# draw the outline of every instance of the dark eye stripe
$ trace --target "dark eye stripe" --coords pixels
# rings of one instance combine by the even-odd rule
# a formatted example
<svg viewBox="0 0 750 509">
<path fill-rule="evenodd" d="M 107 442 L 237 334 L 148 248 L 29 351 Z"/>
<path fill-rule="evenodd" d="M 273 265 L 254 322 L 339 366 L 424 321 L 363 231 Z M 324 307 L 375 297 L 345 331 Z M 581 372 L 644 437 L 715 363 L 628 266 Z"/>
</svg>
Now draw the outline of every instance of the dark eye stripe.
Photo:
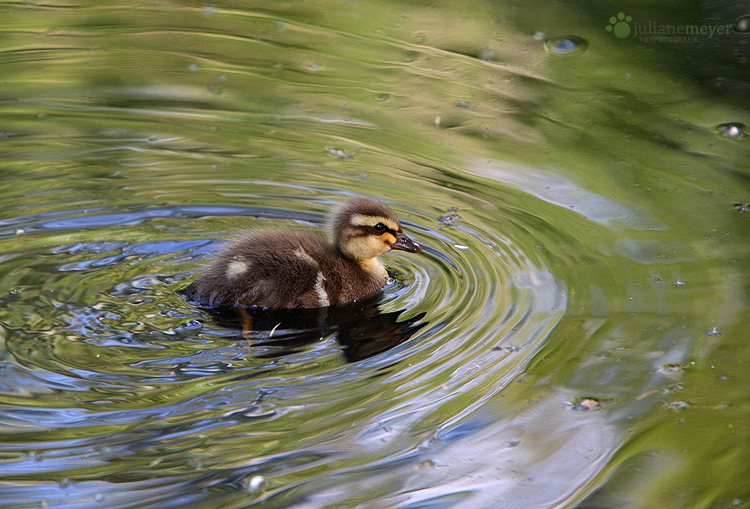
<svg viewBox="0 0 750 509">
<path fill-rule="evenodd" d="M 396 236 L 397 232 L 387 227 L 381 232 L 375 231 L 373 226 L 356 226 L 351 228 L 357 230 L 356 236 L 358 237 L 372 235 L 374 234 L 381 235 L 385 233 L 389 233 Z"/>
</svg>

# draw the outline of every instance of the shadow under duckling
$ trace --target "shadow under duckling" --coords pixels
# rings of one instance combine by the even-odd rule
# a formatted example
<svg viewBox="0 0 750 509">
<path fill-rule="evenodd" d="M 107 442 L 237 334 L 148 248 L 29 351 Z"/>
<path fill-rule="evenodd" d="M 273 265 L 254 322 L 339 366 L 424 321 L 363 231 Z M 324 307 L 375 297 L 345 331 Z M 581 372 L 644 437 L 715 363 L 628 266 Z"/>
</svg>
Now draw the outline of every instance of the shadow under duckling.
<svg viewBox="0 0 750 509">
<path fill-rule="evenodd" d="M 204 306 L 213 307 L 254 306 L 273 309 L 317 308 L 346 305 L 375 295 L 382 290 L 387 280 L 387 272 L 377 257 L 393 249 L 418 254 L 422 248 L 403 233 L 400 222 L 393 212 L 384 204 L 368 198 L 353 198 L 334 211 L 329 227 L 329 239 L 311 232 L 285 231 L 269 231 L 249 234 L 225 247 L 199 278 L 184 289 L 183 293 L 190 299 Z"/>
<path fill-rule="evenodd" d="M 251 340 L 252 348 L 260 350 L 257 358 L 275 358 L 294 354 L 330 335 L 342 346 L 341 351 L 346 362 L 356 362 L 390 349 L 406 341 L 429 322 L 423 322 L 424 312 L 403 321 L 398 320 L 404 310 L 382 312 L 379 308 L 382 291 L 358 302 L 335 307 L 306 309 L 271 309 L 256 307 L 216 307 L 207 309 L 214 324 L 225 329 L 238 331 L 237 339 Z M 252 330 L 247 329 L 252 323 Z"/>
</svg>

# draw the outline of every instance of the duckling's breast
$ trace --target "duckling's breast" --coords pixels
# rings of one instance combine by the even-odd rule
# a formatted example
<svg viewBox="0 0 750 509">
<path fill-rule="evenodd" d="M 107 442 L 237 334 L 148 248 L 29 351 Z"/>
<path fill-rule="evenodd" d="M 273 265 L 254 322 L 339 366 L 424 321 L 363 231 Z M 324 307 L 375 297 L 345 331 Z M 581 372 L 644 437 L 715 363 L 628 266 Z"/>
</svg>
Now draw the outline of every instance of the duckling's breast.
<svg viewBox="0 0 750 509">
<path fill-rule="evenodd" d="M 324 288 L 332 305 L 341 305 L 360 300 L 373 295 L 382 289 L 387 279 L 387 272 L 377 259 L 368 260 L 366 264 L 355 262 L 338 254 L 328 260 L 334 262 L 329 266 L 325 266 L 323 272 L 325 277 Z"/>
</svg>

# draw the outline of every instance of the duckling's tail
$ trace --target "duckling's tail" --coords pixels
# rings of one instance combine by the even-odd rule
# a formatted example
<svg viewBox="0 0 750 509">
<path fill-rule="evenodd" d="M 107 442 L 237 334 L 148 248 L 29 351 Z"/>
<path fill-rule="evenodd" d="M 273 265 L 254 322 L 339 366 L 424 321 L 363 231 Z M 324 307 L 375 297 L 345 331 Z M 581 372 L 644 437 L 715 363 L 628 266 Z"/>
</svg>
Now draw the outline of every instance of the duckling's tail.
<svg viewBox="0 0 750 509">
<path fill-rule="evenodd" d="M 197 295 L 198 291 L 197 286 L 194 282 L 181 289 L 177 292 L 187 299 L 193 301 L 198 301 Z"/>
</svg>

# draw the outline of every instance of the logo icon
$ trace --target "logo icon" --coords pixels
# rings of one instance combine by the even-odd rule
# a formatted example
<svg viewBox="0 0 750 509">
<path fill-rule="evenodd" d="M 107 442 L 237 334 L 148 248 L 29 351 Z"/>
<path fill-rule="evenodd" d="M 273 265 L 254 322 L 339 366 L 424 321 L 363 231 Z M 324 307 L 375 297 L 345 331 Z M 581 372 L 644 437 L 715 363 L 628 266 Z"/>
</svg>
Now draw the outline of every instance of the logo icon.
<svg viewBox="0 0 750 509">
<path fill-rule="evenodd" d="M 614 16 L 609 19 L 609 24 L 604 28 L 609 32 L 613 32 L 615 36 L 622 39 L 628 37 L 631 31 L 630 22 L 632 22 L 632 17 L 628 15 L 626 16 L 623 12 L 619 12 L 616 17 Z"/>
</svg>

